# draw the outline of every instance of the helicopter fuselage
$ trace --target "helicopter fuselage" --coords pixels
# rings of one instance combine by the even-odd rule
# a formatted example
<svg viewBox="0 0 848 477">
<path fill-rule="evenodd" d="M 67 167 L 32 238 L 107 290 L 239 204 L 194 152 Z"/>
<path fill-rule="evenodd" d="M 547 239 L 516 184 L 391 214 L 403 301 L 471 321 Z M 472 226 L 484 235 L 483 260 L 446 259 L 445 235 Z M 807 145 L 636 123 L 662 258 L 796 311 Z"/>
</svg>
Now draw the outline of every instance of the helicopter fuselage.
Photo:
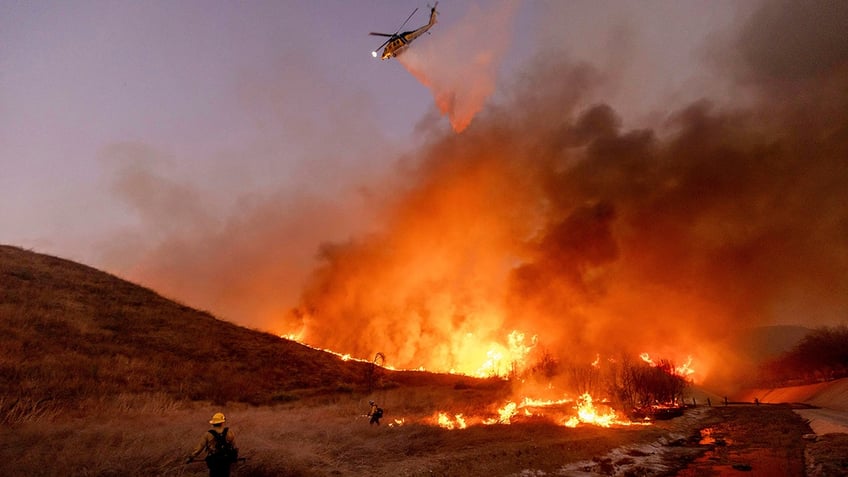
<svg viewBox="0 0 848 477">
<path fill-rule="evenodd" d="M 383 60 L 389 59 L 397 56 L 403 52 L 409 45 L 409 43 L 415 38 L 405 38 L 401 35 L 399 35 L 393 39 L 387 44 L 382 53 L 381 58 Z"/>
</svg>

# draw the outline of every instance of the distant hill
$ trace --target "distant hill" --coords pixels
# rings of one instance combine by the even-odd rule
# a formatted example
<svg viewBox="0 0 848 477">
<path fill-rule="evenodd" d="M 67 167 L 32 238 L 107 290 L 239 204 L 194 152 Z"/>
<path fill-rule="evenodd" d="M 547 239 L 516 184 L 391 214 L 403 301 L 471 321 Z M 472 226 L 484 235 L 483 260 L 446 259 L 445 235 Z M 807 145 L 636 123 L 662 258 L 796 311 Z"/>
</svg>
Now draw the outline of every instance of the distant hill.
<svg viewBox="0 0 848 477">
<path fill-rule="evenodd" d="M 369 363 L 341 360 L 337 356 L 262 332 L 244 328 L 164 298 L 153 291 L 84 265 L 10 246 L 0 245 L 0 422 L 3 412 L 22 402 L 36 404 L 46 402 L 65 407 L 82 399 L 127 393 L 164 393 L 182 399 L 264 404 L 294 399 L 301 393 L 365 390 L 375 381 L 368 374 L 373 371 Z M 389 373 L 394 381 L 408 383 L 425 379 L 420 373 L 393 373 L 379 368 L 378 372 L 384 379 Z M 446 382 L 457 378 L 432 375 L 432 382 Z"/>
</svg>

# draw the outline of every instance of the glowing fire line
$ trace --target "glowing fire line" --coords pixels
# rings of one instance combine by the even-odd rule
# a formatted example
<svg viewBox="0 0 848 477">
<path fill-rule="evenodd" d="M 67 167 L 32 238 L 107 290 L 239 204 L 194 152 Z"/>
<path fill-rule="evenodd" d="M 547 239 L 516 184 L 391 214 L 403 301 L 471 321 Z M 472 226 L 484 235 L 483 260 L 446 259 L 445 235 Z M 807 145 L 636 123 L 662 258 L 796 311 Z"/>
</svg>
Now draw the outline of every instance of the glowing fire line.
<svg viewBox="0 0 848 477">
<path fill-rule="evenodd" d="M 462 413 L 451 416 L 448 412 L 437 412 L 429 421 L 433 424 L 449 430 L 466 429 L 470 423 L 476 421 L 484 425 L 510 425 L 520 411 L 526 417 L 552 418 L 545 414 L 558 414 L 549 410 L 554 407 L 574 403 L 573 399 L 544 400 L 525 397 L 519 403 L 509 401 L 497 411 L 497 416 L 484 419 L 466 417 Z M 508 335 L 509 349 L 500 345 L 492 344 L 486 354 L 486 358 L 474 374 L 467 374 L 451 369 L 449 373 L 478 377 L 487 377 L 500 376 L 500 366 L 504 359 L 505 354 L 509 356 L 512 363 L 523 366 L 527 357 L 537 343 L 537 336 L 532 337 L 529 344 L 525 344 L 525 334 L 515 330 Z M 564 426 L 574 428 L 581 424 L 587 424 L 605 427 L 617 426 L 650 425 L 650 421 L 635 422 L 619 418 L 615 410 L 611 409 L 601 413 L 595 406 L 595 401 L 589 393 L 584 393 L 577 400 L 574 407 L 577 413 L 566 418 L 553 418 Z M 284 335 L 280 338 L 295 341 L 307 347 L 332 354 L 344 361 L 356 361 L 370 363 L 395 371 L 395 368 L 326 349 L 315 347 L 302 342 L 293 335 Z M 675 368 L 675 372 L 682 376 L 690 376 L 696 372 L 691 367 L 693 359 L 690 355 L 686 363 Z M 639 357 L 646 363 L 654 367 L 658 365 L 650 358 L 649 353 L 643 352 Z M 399 427 L 405 424 L 405 419 L 395 419 L 388 427 Z M 595 368 L 600 367 L 601 355 L 597 354 L 591 365 Z M 425 371 L 423 366 L 413 371 Z"/>
<path fill-rule="evenodd" d="M 481 359 L 482 364 L 477 367 L 475 371 L 470 371 L 474 367 L 466 367 L 469 371 L 462 371 L 451 367 L 448 374 L 454 374 L 480 378 L 499 377 L 505 377 L 509 372 L 523 369 L 526 364 L 527 357 L 537 344 L 538 338 L 535 334 L 528 340 L 526 334 L 517 330 L 513 330 L 506 337 L 506 345 L 494 342 L 489 343 L 487 347 L 474 338 L 474 334 L 465 335 L 471 341 L 465 346 L 472 350 L 479 350 L 478 354 L 485 354 L 485 358 Z M 342 353 L 329 349 L 314 346 L 302 341 L 302 336 L 297 334 L 283 334 L 280 338 L 296 342 L 309 348 L 325 352 L 333 355 L 344 361 L 353 361 L 371 363 L 370 360 L 354 357 L 348 353 Z M 373 363 L 386 369 L 406 371 L 428 371 L 423 365 L 416 368 L 397 368 L 383 364 Z"/>
<path fill-rule="evenodd" d="M 511 425 L 518 416 L 535 417 L 547 419 L 558 422 L 564 426 L 574 428 L 581 424 L 586 424 L 604 427 L 620 426 L 651 425 L 649 420 L 637 422 L 622 418 L 612 409 L 602 412 L 596 407 L 595 401 L 589 393 L 585 393 L 576 400 L 565 398 L 557 400 L 543 400 L 526 397 L 520 402 L 509 401 L 496 411 L 497 416 L 483 419 L 464 416 L 458 413 L 452 417 L 446 412 L 439 412 L 431 419 L 431 423 L 448 430 L 464 429 L 475 423 L 486 425 Z M 558 416 L 564 411 L 556 408 L 568 404 L 576 404 L 570 408 L 577 411 L 576 415 L 565 417 Z"/>
</svg>

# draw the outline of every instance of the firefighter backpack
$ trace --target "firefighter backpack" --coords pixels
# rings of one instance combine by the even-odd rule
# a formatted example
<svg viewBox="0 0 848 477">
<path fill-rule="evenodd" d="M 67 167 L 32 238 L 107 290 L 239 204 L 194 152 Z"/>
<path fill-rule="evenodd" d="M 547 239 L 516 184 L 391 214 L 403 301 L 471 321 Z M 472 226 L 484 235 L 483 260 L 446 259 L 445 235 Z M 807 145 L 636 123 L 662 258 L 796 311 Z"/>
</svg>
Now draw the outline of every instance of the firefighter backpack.
<svg viewBox="0 0 848 477">
<path fill-rule="evenodd" d="M 231 442 L 227 440 L 227 433 L 229 428 L 224 428 L 223 432 L 219 433 L 210 429 L 209 433 L 213 435 L 214 439 L 214 445 L 210 450 L 206 457 L 206 461 L 209 467 L 234 463 L 238 461 L 238 450 Z"/>
</svg>

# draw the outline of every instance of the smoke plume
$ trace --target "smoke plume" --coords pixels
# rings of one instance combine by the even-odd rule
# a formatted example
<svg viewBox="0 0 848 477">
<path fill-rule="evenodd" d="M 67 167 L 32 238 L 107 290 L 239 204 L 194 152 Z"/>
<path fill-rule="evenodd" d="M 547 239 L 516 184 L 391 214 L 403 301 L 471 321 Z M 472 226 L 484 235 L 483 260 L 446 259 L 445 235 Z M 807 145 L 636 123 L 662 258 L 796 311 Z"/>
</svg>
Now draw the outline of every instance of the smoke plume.
<svg viewBox="0 0 848 477">
<path fill-rule="evenodd" d="M 115 196 L 136 212 L 140 226 L 128 226 L 125 232 L 102 244 L 103 258 L 113 269 L 157 290 L 191 304 L 207 307 L 220 316 L 237 320 L 243 324 L 266 329 L 278 316 L 283 316 L 297 299 L 297 291 L 313 266 L 314 248 L 317 238 L 337 235 L 339 228 L 351 230 L 355 214 L 352 208 L 344 209 L 317 196 L 301 192 L 287 194 L 280 191 L 261 196 L 241 198 L 234 213 L 221 215 L 214 207 L 213 194 L 186 182 L 170 178 L 168 162 L 155 149 L 139 144 L 117 144 L 109 148 L 104 155 L 113 169 Z"/>
<path fill-rule="evenodd" d="M 681 362 L 691 355 L 702 373 L 718 373 L 731 357 L 718 355 L 714 344 L 743 327 L 785 320 L 797 322 L 843 319 L 848 311 L 848 107 L 848 36 L 838 33 L 848 20 L 844 3 L 767 3 L 730 43 L 740 55 L 721 58 L 728 71 L 755 99 L 744 107 L 722 108 L 705 98 L 667 116 L 667 121 L 651 129 L 628 130 L 611 104 L 582 104 L 581 98 L 590 97 L 597 70 L 557 60 L 550 54 L 513 88 L 515 99 L 484 111 L 462 136 L 448 135 L 433 141 L 418 157 L 410 184 L 386 209 L 381 232 L 322 247 L 322 265 L 316 269 L 288 323 L 307 342 L 364 358 L 383 351 L 390 365 L 476 372 L 487 363 L 494 372 L 504 372 L 509 362 L 527 358 L 531 348 L 569 360 L 591 362 L 598 353 L 612 355 L 620 350 L 645 351 Z M 407 65 L 419 61 L 411 48 Z M 453 112 L 477 109 L 453 106 Z"/>
<path fill-rule="evenodd" d="M 486 101 L 495 90 L 498 68 L 511 40 L 511 22 L 517 7 L 516 2 L 502 2 L 498 5 L 492 3 L 485 11 L 472 5 L 465 17 L 449 28 L 434 27 L 435 33 L 414 43 L 396 59 L 416 78 L 431 91 L 439 111 L 448 117 L 454 132 L 461 132 L 469 126 L 475 115 L 481 111 Z"/>
</svg>

